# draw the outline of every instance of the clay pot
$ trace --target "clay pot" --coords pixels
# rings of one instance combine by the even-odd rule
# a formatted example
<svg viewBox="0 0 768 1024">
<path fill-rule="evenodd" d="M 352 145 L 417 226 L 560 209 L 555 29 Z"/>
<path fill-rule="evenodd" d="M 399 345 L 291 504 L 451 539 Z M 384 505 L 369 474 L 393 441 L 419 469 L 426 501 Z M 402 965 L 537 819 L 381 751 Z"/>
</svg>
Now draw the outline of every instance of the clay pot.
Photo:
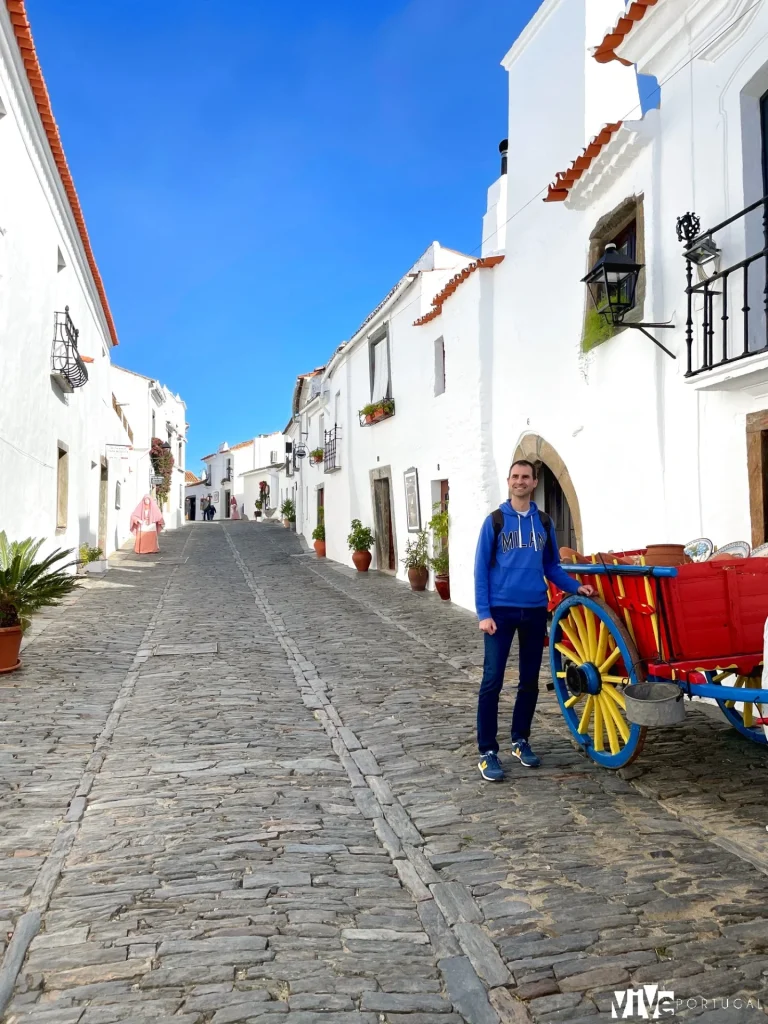
<svg viewBox="0 0 768 1024">
<path fill-rule="evenodd" d="M 22 637 L 21 626 L 0 628 L 0 674 L 11 672 L 20 667 L 19 653 Z"/>
<path fill-rule="evenodd" d="M 359 572 L 367 572 L 372 560 L 372 554 L 368 551 L 363 550 L 361 551 L 353 551 L 352 556 L 353 563 Z"/>
<path fill-rule="evenodd" d="M 283 527 L 286 529 L 290 529 L 291 525 L 291 523 L 289 519 L 285 518 L 283 518 Z"/>
<path fill-rule="evenodd" d="M 419 568 L 410 568 L 408 571 L 408 576 L 412 590 L 417 591 L 425 591 L 429 576 L 428 568 L 424 567 Z"/>
<path fill-rule="evenodd" d="M 688 563 L 689 559 L 684 550 L 684 545 L 680 544 L 656 544 L 647 546 L 645 557 L 646 564 L 652 566 L 677 566 Z"/>
<path fill-rule="evenodd" d="M 317 554 L 318 558 L 326 558 L 326 541 L 318 539 L 314 541 L 314 548 Z"/>
<path fill-rule="evenodd" d="M 435 588 L 442 600 L 446 601 L 450 600 L 450 583 L 448 575 L 435 575 Z"/>
</svg>

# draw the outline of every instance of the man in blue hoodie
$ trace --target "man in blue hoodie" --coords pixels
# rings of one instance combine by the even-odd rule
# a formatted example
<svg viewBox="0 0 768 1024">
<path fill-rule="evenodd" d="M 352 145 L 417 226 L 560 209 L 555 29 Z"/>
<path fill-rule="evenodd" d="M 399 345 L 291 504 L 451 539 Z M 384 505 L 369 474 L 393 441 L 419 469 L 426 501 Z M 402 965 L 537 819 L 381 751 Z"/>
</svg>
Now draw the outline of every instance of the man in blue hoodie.
<svg viewBox="0 0 768 1024">
<path fill-rule="evenodd" d="M 475 562 L 475 598 L 480 630 L 484 633 L 484 669 L 478 700 L 477 724 L 480 772 L 487 781 L 503 781 L 504 773 L 498 754 L 497 730 L 498 706 L 507 662 L 515 631 L 518 635 L 520 655 L 519 683 L 511 727 L 512 753 L 525 767 L 539 767 L 540 761 L 529 745 L 530 730 L 538 696 L 538 681 L 547 627 L 547 579 L 564 591 L 592 596 L 593 587 L 582 586 L 561 567 L 553 523 L 530 499 L 537 485 L 536 467 L 528 460 L 518 460 L 510 468 L 508 481 L 509 499 L 501 505 L 499 511 L 487 517 L 480 533 Z"/>
</svg>

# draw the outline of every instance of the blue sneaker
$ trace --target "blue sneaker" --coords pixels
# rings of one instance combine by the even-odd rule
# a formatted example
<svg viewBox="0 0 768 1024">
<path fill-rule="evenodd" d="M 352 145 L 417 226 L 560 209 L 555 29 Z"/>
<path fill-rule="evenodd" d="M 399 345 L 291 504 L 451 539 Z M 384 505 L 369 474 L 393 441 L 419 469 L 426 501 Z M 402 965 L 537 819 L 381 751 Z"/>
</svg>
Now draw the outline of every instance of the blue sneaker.
<svg viewBox="0 0 768 1024">
<path fill-rule="evenodd" d="M 503 781 L 504 777 L 504 772 L 500 761 L 496 752 L 490 751 L 482 755 L 478 764 L 478 768 L 483 778 L 488 781 L 497 782 Z"/>
<path fill-rule="evenodd" d="M 523 766 L 535 768 L 540 766 L 541 762 L 540 758 L 533 752 L 527 740 L 520 740 L 512 743 L 512 753 L 520 762 Z"/>
</svg>

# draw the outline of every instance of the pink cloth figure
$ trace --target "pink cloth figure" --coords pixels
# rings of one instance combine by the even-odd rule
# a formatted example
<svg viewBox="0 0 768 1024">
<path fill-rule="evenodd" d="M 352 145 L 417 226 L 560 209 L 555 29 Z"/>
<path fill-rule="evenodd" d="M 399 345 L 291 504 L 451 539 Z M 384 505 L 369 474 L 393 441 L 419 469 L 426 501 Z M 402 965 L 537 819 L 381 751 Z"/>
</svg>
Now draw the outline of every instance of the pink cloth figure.
<svg viewBox="0 0 768 1024">
<path fill-rule="evenodd" d="M 145 495 L 132 514 L 130 521 L 130 530 L 135 534 L 134 553 L 155 553 L 159 551 L 158 535 L 164 524 L 162 514 L 156 502 L 149 495 Z"/>
<path fill-rule="evenodd" d="M 241 518 L 236 499 L 233 497 L 230 502 L 231 508 L 231 514 L 230 518 L 234 520 L 238 520 Z"/>
</svg>

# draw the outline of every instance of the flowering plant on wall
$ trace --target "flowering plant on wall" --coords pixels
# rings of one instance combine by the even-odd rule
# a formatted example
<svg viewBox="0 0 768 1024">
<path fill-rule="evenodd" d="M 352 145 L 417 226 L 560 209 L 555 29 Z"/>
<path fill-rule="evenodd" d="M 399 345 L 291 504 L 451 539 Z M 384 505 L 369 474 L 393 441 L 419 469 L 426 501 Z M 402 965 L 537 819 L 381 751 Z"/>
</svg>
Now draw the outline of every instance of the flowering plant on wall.
<svg viewBox="0 0 768 1024">
<path fill-rule="evenodd" d="M 269 507 L 270 488 L 268 483 L 265 479 L 259 482 L 259 497 L 262 507 L 267 508 Z"/>
<path fill-rule="evenodd" d="M 150 453 L 150 459 L 155 475 L 163 477 L 163 482 L 155 487 L 158 501 L 161 506 L 166 503 L 170 492 L 173 468 L 175 463 L 171 450 L 163 448 L 163 441 L 159 438 L 152 438 Z"/>
</svg>

